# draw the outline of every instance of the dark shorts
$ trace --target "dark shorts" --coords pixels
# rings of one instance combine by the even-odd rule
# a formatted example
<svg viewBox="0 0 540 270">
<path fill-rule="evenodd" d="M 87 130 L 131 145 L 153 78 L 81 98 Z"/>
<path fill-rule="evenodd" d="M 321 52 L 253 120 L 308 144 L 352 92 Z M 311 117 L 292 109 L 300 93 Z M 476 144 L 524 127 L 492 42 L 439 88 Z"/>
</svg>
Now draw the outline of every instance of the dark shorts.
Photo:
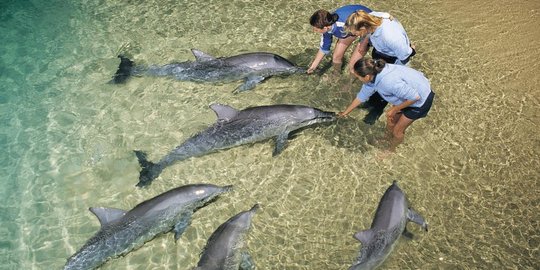
<svg viewBox="0 0 540 270">
<path fill-rule="evenodd" d="M 427 115 L 431 108 L 434 96 L 435 95 L 433 91 L 432 91 L 424 103 L 421 107 L 408 107 L 403 109 L 402 111 L 405 116 L 410 119 L 415 120 L 425 117 Z"/>
<path fill-rule="evenodd" d="M 394 64 L 398 58 L 397 57 L 389 56 L 385 54 L 378 51 L 373 47 L 372 52 L 372 58 L 375 59 L 381 59 L 385 60 L 386 63 Z M 404 60 L 401 62 L 404 64 L 408 63 L 409 61 L 416 53 L 415 49 L 413 49 L 411 54 Z"/>
</svg>

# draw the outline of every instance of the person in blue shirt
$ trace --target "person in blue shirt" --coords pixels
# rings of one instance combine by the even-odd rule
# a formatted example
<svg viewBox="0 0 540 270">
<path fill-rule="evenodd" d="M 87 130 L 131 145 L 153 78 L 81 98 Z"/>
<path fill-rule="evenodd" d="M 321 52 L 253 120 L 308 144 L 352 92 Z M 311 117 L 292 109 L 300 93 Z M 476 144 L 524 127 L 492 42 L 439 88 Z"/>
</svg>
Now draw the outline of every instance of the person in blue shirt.
<svg viewBox="0 0 540 270">
<path fill-rule="evenodd" d="M 408 63 L 412 56 L 416 54 L 414 47 L 411 43 L 403 27 L 396 18 L 390 16 L 386 13 L 374 12 L 368 13 L 361 11 L 357 11 L 349 16 L 346 21 L 344 28 L 347 32 L 359 37 L 365 37 L 363 41 L 359 42 L 351 58 L 351 62 L 355 63 L 358 59 L 363 58 L 369 49 L 372 46 L 372 59 L 384 59 L 386 63 L 404 65 Z M 383 112 L 387 102 L 376 92 L 367 103 L 366 106 L 371 107 L 370 112 L 363 121 L 369 124 L 373 124 Z"/>
<path fill-rule="evenodd" d="M 346 21 L 344 28 L 346 32 L 358 37 L 369 37 L 362 42 L 358 44 L 357 48 L 360 58 L 364 57 L 370 45 L 373 47 L 372 54 L 373 59 L 384 59 L 387 63 L 405 65 L 416 52 L 409 39 L 403 27 L 396 18 L 392 16 L 388 17 L 387 13 L 358 11 L 349 16 Z M 352 59 L 355 63 L 357 59 Z"/>
<path fill-rule="evenodd" d="M 388 64 L 382 59 L 361 59 L 354 64 L 353 69 L 353 73 L 363 84 L 361 89 L 354 100 L 344 111 L 337 114 L 342 117 L 346 116 L 354 109 L 366 101 L 376 92 L 380 93 L 383 99 L 392 104 L 392 107 L 386 112 L 387 120 L 387 132 L 391 135 L 389 151 L 393 151 L 404 139 L 405 130 L 416 120 L 425 117 L 428 113 L 432 105 L 434 93 L 431 89 L 429 81 L 422 73 L 406 66 L 393 64 Z"/>
<path fill-rule="evenodd" d="M 333 12 L 322 9 L 315 12 L 310 19 L 310 23 L 313 28 L 314 32 L 321 34 L 321 38 L 320 47 L 315 57 L 307 71 L 308 74 L 313 73 L 320 63 L 323 58 L 329 53 L 331 48 L 333 37 L 336 37 L 338 40 L 335 46 L 332 60 L 334 71 L 337 72 L 341 72 L 342 61 L 344 54 L 347 49 L 357 37 L 351 34 L 346 33 L 344 29 L 345 22 L 350 15 L 357 11 L 361 10 L 367 12 L 371 12 L 370 8 L 360 5 L 347 5 L 337 9 Z"/>
</svg>

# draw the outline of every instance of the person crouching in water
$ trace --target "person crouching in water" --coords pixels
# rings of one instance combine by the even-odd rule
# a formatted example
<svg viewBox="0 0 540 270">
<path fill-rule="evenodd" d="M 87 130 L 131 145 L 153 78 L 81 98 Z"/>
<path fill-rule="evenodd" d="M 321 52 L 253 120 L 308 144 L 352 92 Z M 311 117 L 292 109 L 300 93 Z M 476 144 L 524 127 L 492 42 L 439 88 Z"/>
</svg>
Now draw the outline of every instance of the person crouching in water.
<svg viewBox="0 0 540 270">
<path fill-rule="evenodd" d="M 425 117 L 428 113 L 432 105 L 433 99 L 435 94 L 431 89 L 429 81 L 422 73 L 406 66 L 393 64 L 387 64 L 383 59 L 360 59 L 353 65 L 353 75 L 363 82 L 362 87 L 357 96 L 346 109 L 338 114 L 341 117 L 347 116 L 351 111 L 366 101 L 377 91 L 387 102 L 392 103 L 392 107 L 386 112 L 387 120 L 387 130 L 390 136 L 390 145 L 388 150 L 394 152 L 396 148 L 404 139 L 405 130 L 416 120 Z"/>
<path fill-rule="evenodd" d="M 338 75 L 341 71 L 342 63 L 344 54 L 347 49 L 357 37 L 351 34 L 348 34 L 343 28 L 348 17 L 355 12 L 361 10 L 369 13 L 372 10 L 362 5 L 347 5 L 339 8 L 332 12 L 322 9 L 316 11 L 310 18 L 310 24 L 313 28 L 314 32 L 321 34 L 321 38 L 320 47 L 314 59 L 306 72 L 309 74 L 313 73 L 325 56 L 330 53 L 333 37 L 338 39 L 334 49 L 332 61 L 334 74 Z"/>
<path fill-rule="evenodd" d="M 373 12 L 369 13 L 362 11 L 357 11 L 349 16 L 346 21 L 344 27 L 345 31 L 355 36 L 364 38 L 356 47 L 351 57 L 351 63 L 355 64 L 357 60 L 363 58 L 371 46 L 372 48 L 372 59 L 382 59 L 391 64 L 405 65 L 416 53 L 414 47 L 411 43 L 406 32 L 397 19 L 383 12 Z M 374 124 L 375 122 L 383 112 L 387 102 L 382 99 L 379 94 L 375 93 L 365 105 L 370 109 L 370 113 L 364 118 L 364 122 L 370 124 Z M 353 74 L 352 65 L 350 70 Z"/>
</svg>

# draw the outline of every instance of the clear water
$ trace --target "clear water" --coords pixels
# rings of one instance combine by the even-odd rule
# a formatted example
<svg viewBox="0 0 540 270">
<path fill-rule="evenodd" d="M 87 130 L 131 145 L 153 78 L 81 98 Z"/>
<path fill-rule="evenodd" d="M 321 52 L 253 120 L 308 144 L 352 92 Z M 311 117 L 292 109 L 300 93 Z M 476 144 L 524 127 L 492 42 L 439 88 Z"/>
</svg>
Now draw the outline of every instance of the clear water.
<svg viewBox="0 0 540 270">
<path fill-rule="evenodd" d="M 108 261 L 102 269 L 192 269 L 209 235 L 226 219 L 258 202 L 263 206 L 254 218 L 247 244 L 259 269 L 346 269 L 358 254 L 359 243 L 351 237 L 354 232 L 368 227 L 380 197 L 392 180 L 398 180 L 413 206 L 429 221 L 431 230 L 424 234 L 412 223 L 409 228 L 417 237 L 411 241 L 402 238 L 383 268 L 394 269 L 540 269 L 539 120 L 540 1 L 510 1 L 494 4 L 489 1 L 365 1 L 364 5 L 394 14 L 405 26 L 419 51 L 411 65 L 428 75 L 438 96 L 429 116 L 411 126 L 397 154 L 383 160 L 376 159 L 381 148 L 374 142 L 384 134 L 384 117 L 372 127 L 360 122 L 365 112 L 360 110 L 333 125 L 324 125 L 302 131 L 279 157 L 271 158 L 272 141 L 236 148 L 172 165 L 147 189 L 135 188 L 139 168 L 132 149 L 146 150 L 154 161 L 194 133 L 211 124 L 216 118 L 207 105 L 216 101 L 239 108 L 280 103 L 298 103 L 335 111 L 345 109 L 360 85 L 357 81 L 350 84 L 347 75 L 333 81 L 319 75 L 272 78 L 249 93 L 232 95 L 237 83 L 216 85 L 181 82 L 160 78 L 134 78 L 125 85 L 106 85 L 118 64 L 117 54 L 123 51 L 141 63 L 161 63 L 193 59 L 189 49 L 197 48 L 220 57 L 254 51 L 272 51 L 307 67 L 316 51 L 318 40 L 306 20 L 318 8 L 332 9 L 348 1 L 166 1 L 29 1 L 4 0 L 0 4 L 0 113 L 1 180 L 0 195 L 0 269 L 58 269 L 100 226 L 88 209 L 91 205 L 130 209 L 138 203 L 179 185 L 202 182 L 235 185 L 236 190 L 196 213 L 192 225 L 175 244 L 172 234 L 162 235 L 124 257 Z"/>
</svg>

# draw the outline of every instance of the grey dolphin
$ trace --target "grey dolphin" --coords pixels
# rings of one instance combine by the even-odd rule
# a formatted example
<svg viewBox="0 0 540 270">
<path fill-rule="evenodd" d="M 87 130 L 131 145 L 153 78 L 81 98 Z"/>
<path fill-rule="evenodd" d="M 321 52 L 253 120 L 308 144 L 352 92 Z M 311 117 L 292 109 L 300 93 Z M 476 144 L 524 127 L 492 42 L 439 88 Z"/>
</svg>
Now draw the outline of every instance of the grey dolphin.
<svg viewBox="0 0 540 270">
<path fill-rule="evenodd" d="M 84 244 L 84 246 L 68 259 L 64 269 L 94 269 L 101 265 L 111 258 L 126 254 L 132 250 L 139 247 L 159 234 L 173 230 L 175 234 L 175 240 L 179 238 L 189 224 L 193 213 L 213 200 L 219 195 L 230 190 L 232 186 L 221 187 L 208 184 L 196 184 L 183 186 L 168 191 L 141 203 L 129 211 L 111 208 L 90 208 L 90 211 L 96 215 L 101 224 L 100 230 Z"/>
<path fill-rule="evenodd" d="M 196 61 L 189 61 L 173 63 L 164 65 L 136 66 L 134 62 L 127 58 L 121 55 L 118 56 L 121 60 L 119 68 L 110 83 L 123 83 L 131 76 L 165 76 L 172 77 L 178 80 L 200 82 L 229 82 L 241 80 L 245 82 L 234 91 L 239 92 L 252 89 L 266 78 L 275 75 L 284 75 L 305 72 L 303 68 L 298 67 L 288 60 L 283 57 L 276 54 L 265 52 L 259 52 L 247 53 L 228 57 L 216 58 L 198 50 L 192 49 L 192 52 L 196 58 Z"/>
<path fill-rule="evenodd" d="M 157 178 L 163 169 L 177 161 L 184 160 L 191 157 L 199 156 L 219 150 L 276 137 L 276 143 L 273 155 L 277 155 L 285 148 L 289 133 L 295 130 L 317 123 L 333 121 L 337 118 L 335 112 L 327 112 L 311 107 L 299 105 L 276 105 L 253 107 L 239 111 L 227 105 L 215 104 L 211 105 L 219 120 L 215 124 L 188 139 L 156 163 L 148 161 L 145 153 L 140 151 L 134 151 L 142 168 L 137 186 L 141 187 L 150 184 L 153 179 Z"/>
<path fill-rule="evenodd" d="M 409 234 L 406 229 L 407 222 L 411 221 L 420 225 L 426 232 L 428 229 L 428 225 L 424 220 L 424 218 L 417 213 L 409 206 L 405 195 L 398 186 L 395 180 L 392 185 L 387 189 L 380 201 L 377 209 L 370 229 L 358 232 L 354 236 L 362 245 L 359 256 L 354 264 L 349 268 L 350 270 L 369 269 L 374 269 L 383 263 L 392 250 L 396 241 L 397 241 L 401 234 Z"/>
<path fill-rule="evenodd" d="M 246 235 L 250 228 L 252 218 L 259 207 L 257 203 L 250 210 L 241 212 L 228 220 L 216 229 L 207 242 L 197 266 L 194 270 L 226 270 L 253 269 L 254 267 L 251 257 L 247 252 L 243 250 L 245 246 L 244 240 Z"/>
</svg>

